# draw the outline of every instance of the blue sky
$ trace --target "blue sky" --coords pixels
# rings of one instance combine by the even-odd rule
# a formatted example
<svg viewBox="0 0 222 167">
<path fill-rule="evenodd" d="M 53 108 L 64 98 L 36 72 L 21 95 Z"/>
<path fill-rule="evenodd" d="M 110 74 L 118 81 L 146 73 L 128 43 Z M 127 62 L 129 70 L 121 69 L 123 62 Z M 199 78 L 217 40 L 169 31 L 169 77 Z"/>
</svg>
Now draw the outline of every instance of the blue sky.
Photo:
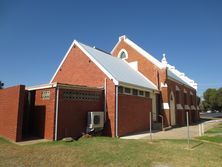
<svg viewBox="0 0 222 167">
<path fill-rule="evenodd" d="M 119 36 L 124 34 L 155 57 L 160 60 L 163 53 L 166 53 L 168 62 L 193 79 L 199 84 L 199 88 L 198 93 L 201 94 L 206 88 L 213 87 L 222 87 L 222 26 L 222 1 L 218 0 L 138 0 L 114 0 L 110 1 L 98 0 L 89 1 L 84 0 L 80 1 L 66 0 L 38 0 L 34 1 L 26 0 L 20 0 L 16 1 L 8 0 L 0 0 L 0 68 L 0 79 L 4 82 L 6 87 L 18 84 L 32 85 L 48 83 L 73 40 L 76 39 L 84 43 L 101 48 L 110 52 L 118 40 Z"/>
</svg>

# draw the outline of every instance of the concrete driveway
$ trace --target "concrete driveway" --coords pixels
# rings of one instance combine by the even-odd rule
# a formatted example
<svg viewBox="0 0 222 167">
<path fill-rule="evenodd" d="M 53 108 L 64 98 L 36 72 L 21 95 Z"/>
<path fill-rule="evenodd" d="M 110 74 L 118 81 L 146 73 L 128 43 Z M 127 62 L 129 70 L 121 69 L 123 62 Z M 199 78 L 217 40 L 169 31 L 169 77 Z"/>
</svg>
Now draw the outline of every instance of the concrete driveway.
<svg viewBox="0 0 222 167">
<path fill-rule="evenodd" d="M 187 127 L 177 127 L 179 128 L 174 128 L 167 131 L 163 131 L 155 132 L 152 133 L 152 138 L 155 139 L 187 139 Z M 133 135 L 122 137 L 120 138 L 123 139 L 150 139 L 150 133 L 148 132 L 144 132 L 142 133 L 141 133 Z M 195 125 L 193 125 L 189 127 L 190 138 L 198 137 L 199 135 L 199 124 Z M 220 122 L 209 123 L 205 122 L 204 125 L 204 131 L 205 131 L 211 128 L 220 123 Z"/>
</svg>

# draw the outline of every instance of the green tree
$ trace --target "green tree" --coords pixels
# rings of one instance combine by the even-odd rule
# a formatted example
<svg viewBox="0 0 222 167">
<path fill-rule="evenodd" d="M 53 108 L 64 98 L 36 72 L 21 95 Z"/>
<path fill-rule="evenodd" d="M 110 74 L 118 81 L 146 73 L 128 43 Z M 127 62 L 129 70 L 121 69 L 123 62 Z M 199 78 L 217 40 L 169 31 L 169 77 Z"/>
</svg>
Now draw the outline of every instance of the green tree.
<svg viewBox="0 0 222 167">
<path fill-rule="evenodd" d="M 218 108 L 217 103 L 217 99 L 216 101 L 217 97 L 217 90 L 215 89 L 210 88 L 206 90 L 203 95 L 204 99 L 203 104 L 204 109 L 207 110 L 216 110 Z"/>
<path fill-rule="evenodd" d="M 3 89 L 4 84 L 1 80 L 0 83 L 0 89 Z"/>
<path fill-rule="evenodd" d="M 217 91 L 216 97 L 217 109 L 220 111 L 222 111 L 222 88 L 219 88 Z"/>
</svg>

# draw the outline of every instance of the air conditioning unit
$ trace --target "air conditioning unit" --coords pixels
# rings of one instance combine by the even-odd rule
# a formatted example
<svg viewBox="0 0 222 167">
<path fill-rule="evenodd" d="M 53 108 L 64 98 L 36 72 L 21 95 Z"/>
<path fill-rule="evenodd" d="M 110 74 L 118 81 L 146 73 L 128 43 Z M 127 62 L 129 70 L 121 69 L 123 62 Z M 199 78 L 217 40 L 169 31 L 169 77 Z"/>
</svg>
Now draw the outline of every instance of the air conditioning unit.
<svg viewBox="0 0 222 167">
<path fill-rule="evenodd" d="M 93 131 L 97 132 L 98 131 L 102 130 L 104 126 L 104 112 L 102 111 L 90 111 L 92 112 L 88 112 L 87 127 L 87 133 Z"/>
</svg>

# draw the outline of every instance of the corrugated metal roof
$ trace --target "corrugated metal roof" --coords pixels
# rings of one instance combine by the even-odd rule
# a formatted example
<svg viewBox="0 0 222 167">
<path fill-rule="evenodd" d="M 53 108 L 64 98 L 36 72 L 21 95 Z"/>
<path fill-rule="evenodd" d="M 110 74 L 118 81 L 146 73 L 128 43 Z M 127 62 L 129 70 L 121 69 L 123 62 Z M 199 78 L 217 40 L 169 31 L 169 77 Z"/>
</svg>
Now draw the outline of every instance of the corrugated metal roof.
<svg viewBox="0 0 222 167">
<path fill-rule="evenodd" d="M 142 87 L 148 89 L 158 90 L 156 86 L 149 80 L 142 75 L 142 74 L 135 70 L 125 61 L 115 57 L 102 51 L 91 47 L 81 43 L 79 43 L 99 64 L 118 81 L 119 81 L 120 85 L 122 83 L 129 84 L 129 85 Z"/>
</svg>

